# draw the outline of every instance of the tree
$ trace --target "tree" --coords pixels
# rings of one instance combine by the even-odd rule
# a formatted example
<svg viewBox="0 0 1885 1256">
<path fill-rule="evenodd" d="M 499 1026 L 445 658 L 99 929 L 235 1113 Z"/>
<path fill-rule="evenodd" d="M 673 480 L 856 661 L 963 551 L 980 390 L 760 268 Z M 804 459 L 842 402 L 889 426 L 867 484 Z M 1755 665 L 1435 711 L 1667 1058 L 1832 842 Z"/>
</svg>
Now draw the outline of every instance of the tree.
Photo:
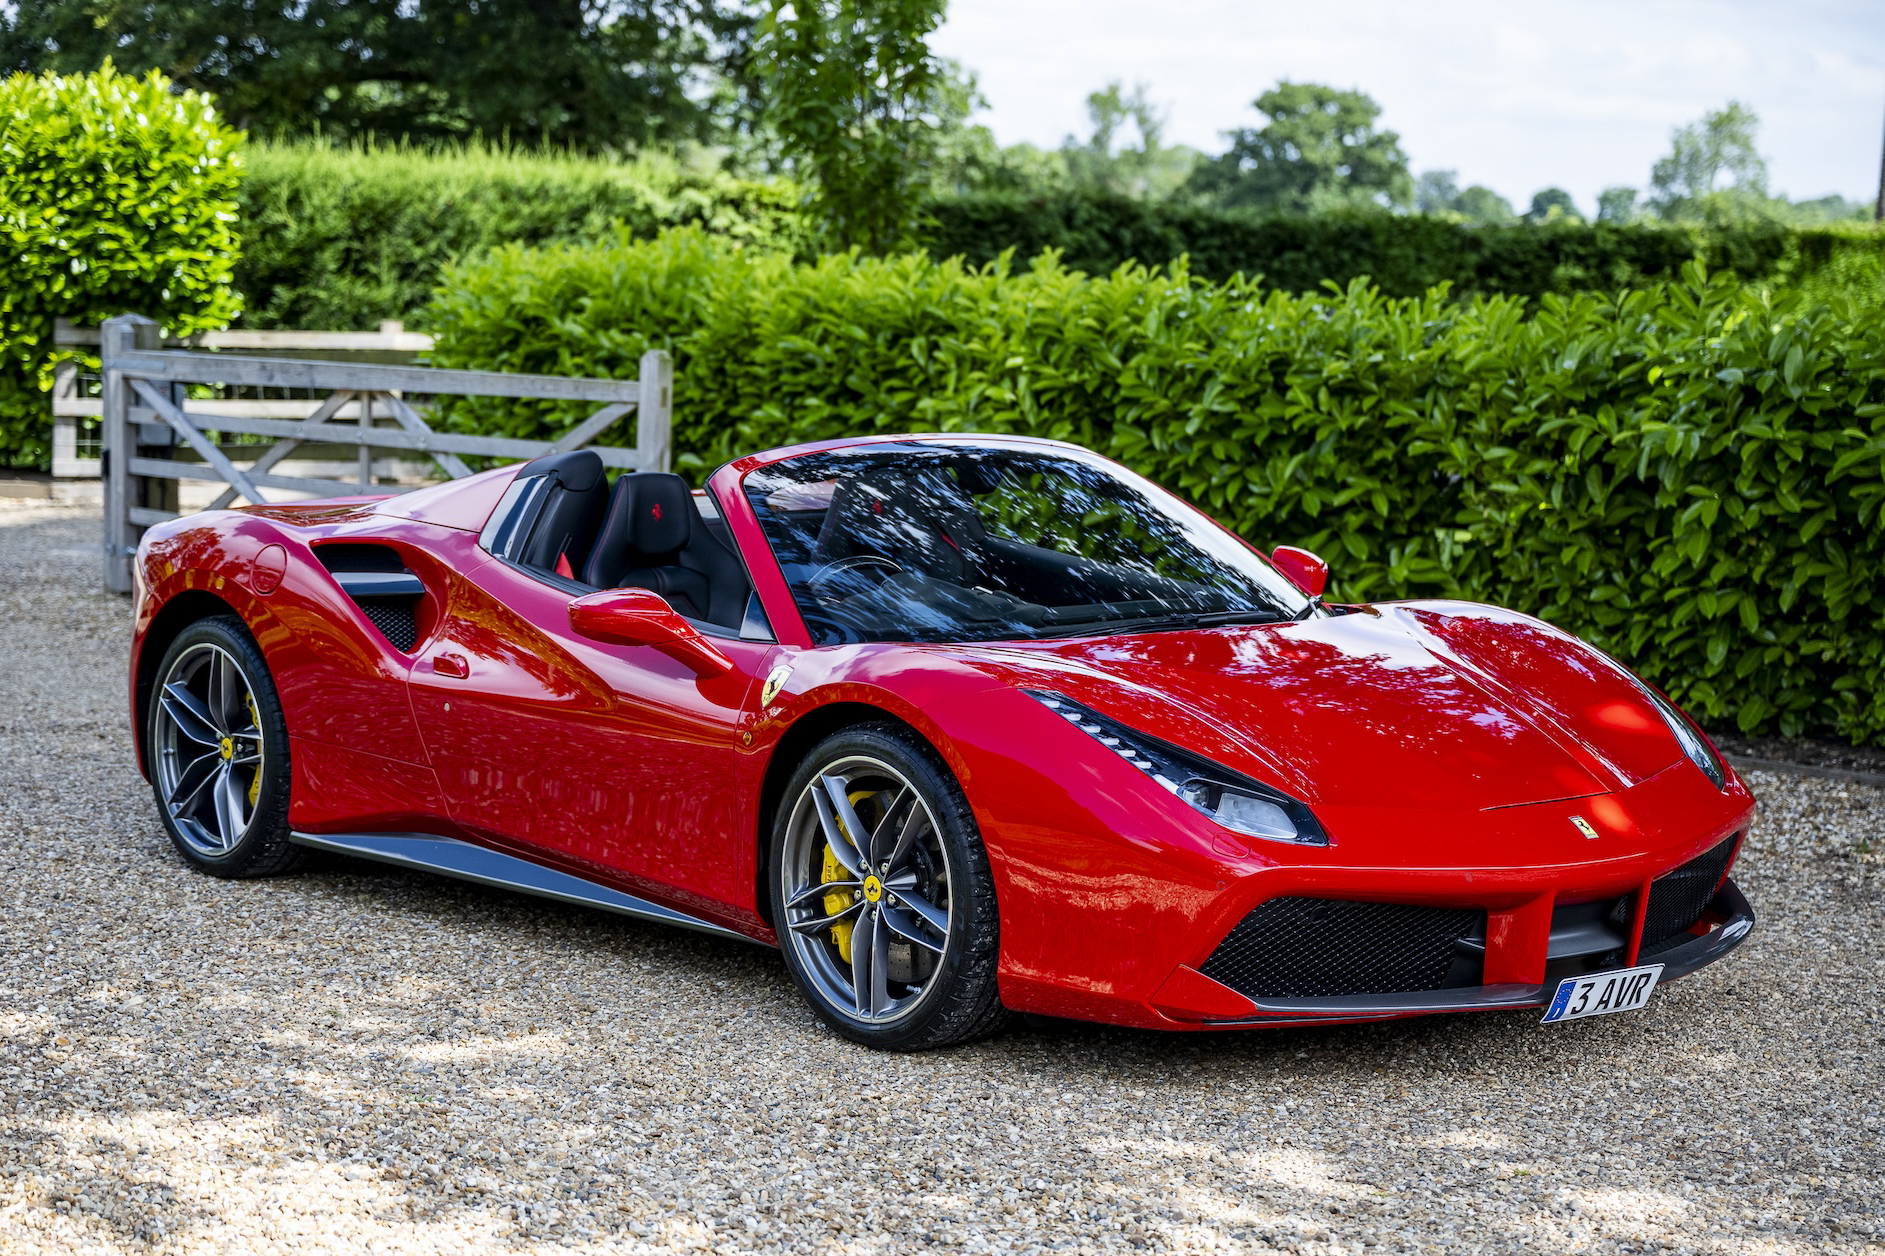
<svg viewBox="0 0 1885 1256">
<path fill-rule="evenodd" d="M 232 123 L 270 137 L 319 133 L 342 139 L 367 135 L 425 141 L 484 137 L 601 151 L 716 137 L 724 94 L 711 90 L 716 82 L 737 75 L 751 19 L 735 0 L 300 0 L 275 5 L 244 0 L 33 0 L 0 19 L 0 66 L 27 71 L 86 72 L 110 57 L 127 72 L 160 71 L 183 87 L 212 93 Z"/>
<path fill-rule="evenodd" d="M 1561 188 L 1551 187 L 1535 193 L 1525 217 L 1528 222 L 1539 223 L 1565 220 L 1582 222 L 1583 217 L 1570 194 Z"/>
<path fill-rule="evenodd" d="M 941 19 L 945 0 L 772 0 L 772 9 L 758 27 L 753 60 L 766 104 L 765 118 L 807 188 L 809 204 L 829 244 L 881 254 L 907 241 L 917 221 L 921 198 L 935 175 L 939 134 L 947 121 L 965 116 L 972 89 L 931 53 L 926 41 Z"/>
<path fill-rule="evenodd" d="M 1463 190 L 1457 187 L 1457 171 L 1430 171 L 1422 173 L 1415 182 L 1414 203 L 1417 212 L 1457 217 L 1476 224 L 1485 224 L 1509 221 L 1514 215 L 1512 206 L 1506 199 L 1490 189 L 1480 185 L 1474 185 Z"/>
<path fill-rule="evenodd" d="M 1417 212 L 1425 214 L 1452 213 L 1460 195 L 1457 183 L 1457 170 L 1425 171 L 1417 177 L 1414 187 L 1414 205 Z"/>
<path fill-rule="evenodd" d="M 1228 152 L 1199 166 L 1190 183 L 1199 196 L 1230 206 L 1246 206 L 1289 212 L 1314 212 L 1347 206 L 1390 207 L 1407 205 L 1413 198 L 1413 184 L 1397 132 L 1375 129 L 1380 107 L 1364 93 L 1283 81 L 1257 98 L 1254 107 L 1270 120 L 1264 127 L 1227 132 Z"/>
<path fill-rule="evenodd" d="M 1129 196 L 1163 198 L 1182 186 L 1200 157 L 1195 150 L 1182 146 L 1166 146 L 1163 142 L 1163 118 L 1148 98 L 1146 86 L 1140 83 L 1128 94 L 1117 79 L 1087 97 L 1087 110 L 1093 126 L 1091 137 L 1083 143 L 1069 136 L 1060 149 L 1069 179 L 1073 184 Z M 1124 141 L 1128 129 L 1137 142 L 1135 146 Z"/>
<path fill-rule="evenodd" d="M 1598 196 L 1597 222 L 1625 224 L 1632 222 L 1636 215 L 1635 205 L 1638 194 L 1637 189 L 1627 186 L 1613 186 L 1604 189 Z"/>
<path fill-rule="evenodd" d="M 1760 120 L 1751 108 L 1732 100 L 1724 109 L 1706 114 L 1697 122 L 1674 130 L 1671 152 L 1652 166 L 1649 208 L 1665 219 L 1728 219 L 1767 215 L 1769 209 L 1766 182 L 1766 163 L 1754 146 Z M 1733 181 L 1725 186 L 1721 183 L 1724 174 Z"/>
<path fill-rule="evenodd" d="M 1482 185 L 1473 185 L 1461 192 L 1454 203 L 1454 211 L 1471 223 L 1488 224 L 1510 222 L 1515 216 L 1514 207 L 1505 197 Z"/>
</svg>

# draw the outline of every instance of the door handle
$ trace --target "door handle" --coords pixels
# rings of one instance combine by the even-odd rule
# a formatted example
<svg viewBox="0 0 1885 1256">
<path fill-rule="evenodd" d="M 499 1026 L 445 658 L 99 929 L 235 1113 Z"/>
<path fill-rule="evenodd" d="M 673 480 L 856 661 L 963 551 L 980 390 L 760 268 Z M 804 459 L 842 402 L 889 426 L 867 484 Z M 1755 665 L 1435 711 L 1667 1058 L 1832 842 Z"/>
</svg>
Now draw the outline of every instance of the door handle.
<svg viewBox="0 0 1885 1256">
<path fill-rule="evenodd" d="M 463 657 L 452 653 L 441 653 L 433 657 L 433 670 L 440 675 L 456 678 L 466 678 L 469 674 L 468 664 Z"/>
</svg>

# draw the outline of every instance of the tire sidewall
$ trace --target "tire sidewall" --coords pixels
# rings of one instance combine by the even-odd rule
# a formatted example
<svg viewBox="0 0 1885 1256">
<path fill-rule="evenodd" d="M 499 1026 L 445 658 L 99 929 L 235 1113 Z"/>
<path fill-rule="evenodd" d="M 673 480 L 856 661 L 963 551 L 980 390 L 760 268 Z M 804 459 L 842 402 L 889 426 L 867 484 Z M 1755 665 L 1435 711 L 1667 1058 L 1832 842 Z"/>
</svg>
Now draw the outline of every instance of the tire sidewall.
<svg viewBox="0 0 1885 1256">
<path fill-rule="evenodd" d="M 959 988 L 966 962 L 977 947 L 998 948 L 998 936 L 994 936 L 993 887 L 979 833 L 960 787 L 934 752 L 911 735 L 889 725 L 863 725 L 839 731 L 818 744 L 793 772 L 774 815 L 768 862 L 768 896 L 781 951 L 796 983 L 820 1017 L 841 1035 L 868 1046 L 890 1049 L 917 1049 L 941 1043 L 932 1041 L 951 1004 L 964 994 Z M 942 850 L 947 864 L 952 901 L 952 935 L 942 962 L 917 1008 L 891 1025 L 861 1023 L 830 1003 L 805 972 L 784 923 L 787 889 L 786 841 L 796 804 L 811 781 L 827 766 L 843 758 L 860 755 L 880 759 L 896 769 L 921 790 L 937 822 Z M 986 937 L 975 937 L 977 920 L 986 921 Z M 984 894 L 989 903 L 973 901 Z"/>
<path fill-rule="evenodd" d="M 170 644 L 155 674 L 145 722 L 146 769 L 164 828 L 174 847 L 187 862 L 203 871 L 226 877 L 244 877 L 285 870 L 289 831 L 287 820 L 291 775 L 287 730 L 279 698 L 262 654 L 240 619 L 232 615 L 201 620 L 184 629 Z M 218 856 L 207 856 L 192 848 L 182 837 L 160 792 L 158 721 L 161 692 L 179 658 L 190 649 L 206 644 L 221 648 L 236 661 L 255 700 L 262 736 L 264 767 L 261 787 L 249 826 L 230 851 Z"/>
</svg>

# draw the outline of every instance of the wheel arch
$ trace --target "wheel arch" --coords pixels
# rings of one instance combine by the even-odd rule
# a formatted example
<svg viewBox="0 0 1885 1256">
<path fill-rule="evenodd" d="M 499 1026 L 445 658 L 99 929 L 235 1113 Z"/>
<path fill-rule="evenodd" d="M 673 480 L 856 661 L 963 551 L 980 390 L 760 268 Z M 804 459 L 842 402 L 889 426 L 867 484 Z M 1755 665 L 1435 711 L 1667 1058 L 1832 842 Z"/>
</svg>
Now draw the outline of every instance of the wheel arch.
<svg viewBox="0 0 1885 1256">
<path fill-rule="evenodd" d="M 755 858 L 754 887 L 757 912 L 768 925 L 773 925 L 767 880 L 773 822 L 789 778 L 815 746 L 842 729 L 867 724 L 892 724 L 910 733 L 937 754 L 946 769 L 959 776 L 948 755 L 932 735 L 888 708 L 861 701 L 849 700 L 824 704 L 810 710 L 784 730 L 772 748 L 761 785 L 753 835 Z"/>
<path fill-rule="evenodd" d="M 226 600 L 204 589 L 187 589 L 171 597 L 158 611 L 145 631 L 139 645 L 134 685 L 134 736 L 140 772 L 147 772 L 145 738 L 156 672 L 171 644 L 191 625 L 204 619 L 226 614 L 242 619 L 240 612 Z"/>
</svg>

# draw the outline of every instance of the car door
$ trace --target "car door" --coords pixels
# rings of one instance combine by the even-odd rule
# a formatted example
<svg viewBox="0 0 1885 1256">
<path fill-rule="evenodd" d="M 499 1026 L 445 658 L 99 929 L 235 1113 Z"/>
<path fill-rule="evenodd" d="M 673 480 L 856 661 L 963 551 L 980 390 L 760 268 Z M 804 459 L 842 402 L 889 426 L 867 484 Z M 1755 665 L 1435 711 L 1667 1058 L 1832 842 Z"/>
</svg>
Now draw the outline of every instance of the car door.
<svg viewBox="0 0 1885 1256">
<path fill-rule="evenodd" d="M 750 842 L 741 831 L 742 801 L 733 788 L 741 721 L 773 645 L 715 636 L 712 642 L 734 661 L 733 671 L 708 680 L 651 647 L 611 645 L 584 640 L 569 629 L 568 606 L 579 593 L 557 581 L 494 558 L 453 580 L 444 623 L 413 666 L 410 689 L 414 711 L 454 821 L 476 835 L 598 867 L 683 905 L 706 907 L 750 899 Z"/>
</svg>

